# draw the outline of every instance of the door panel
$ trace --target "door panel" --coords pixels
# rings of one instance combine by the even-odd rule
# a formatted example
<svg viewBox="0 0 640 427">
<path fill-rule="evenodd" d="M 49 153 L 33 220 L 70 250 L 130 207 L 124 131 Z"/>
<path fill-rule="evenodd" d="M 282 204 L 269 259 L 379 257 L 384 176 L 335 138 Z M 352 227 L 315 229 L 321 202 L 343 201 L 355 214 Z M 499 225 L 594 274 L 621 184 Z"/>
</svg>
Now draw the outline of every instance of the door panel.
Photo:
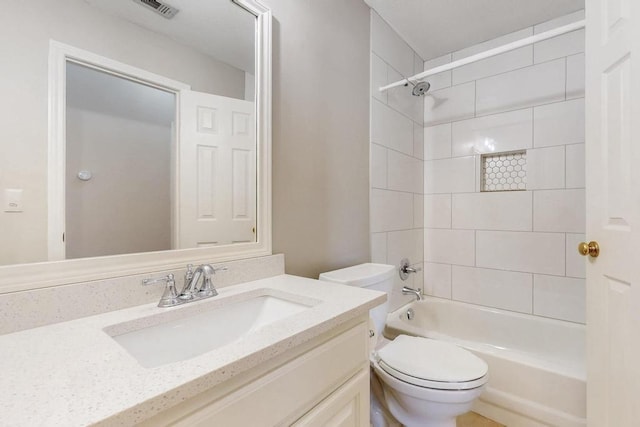
<svg viewBox="0 0 640 427">
<path fill-rule="evenodd" d="M 181 91 L 180 96 L 180 123 L 179 199 L 178 244 L 180 248 L 186 248 L 255 241 L 256 193 L 256 182 L 255 177 L 256 163 L 254 103 L 241 100 L 192 91 Z M 196 164 L 195 168 L 188 166 Z"/>
<path fill-rule="evenodd" d="M 640 265 L 634 253 L 640 238 L 640 194 L 636 189 L 640 181 L 640 169 L 636 166 L 640 160 L 640 147 L 637 140 L 640 135 L 640 70 L 637 58 L 640 54 L 640 2 L 625 0 L 587 0 L 586 63 L 586 103 L 587 239 L 598 241 L 601 251 L 597 258 L 589 258 L 587 266 L 587 347 L 588 379 L 587 383 L 588 425 L 594 427 L 622 427 L 639 425 L 640 419 L 640 406 L 636 403 L 640 390 L 640 370 L 637 366 L 640 356 Z"/>
</svg>

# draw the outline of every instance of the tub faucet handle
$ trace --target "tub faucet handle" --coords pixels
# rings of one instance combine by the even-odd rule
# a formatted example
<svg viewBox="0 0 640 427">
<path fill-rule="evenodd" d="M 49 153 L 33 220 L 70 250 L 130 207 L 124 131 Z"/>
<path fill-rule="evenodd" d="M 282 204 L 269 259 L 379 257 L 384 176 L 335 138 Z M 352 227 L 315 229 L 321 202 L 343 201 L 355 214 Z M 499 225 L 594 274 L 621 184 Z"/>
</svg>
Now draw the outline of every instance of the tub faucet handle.
<svg viewBox="0 0 640 427">
<path fill-rule="evenodd" d="M 417 273 L 423 269 L 418 267 L 416 268 L 412 267 L 411 268 L 409 259 L 405 258 L 404 257 L 401 261 L 399 269 L 399 274 L 402 281 L 408 280 L 409 274 L 413 273 Z"/>
</svg>

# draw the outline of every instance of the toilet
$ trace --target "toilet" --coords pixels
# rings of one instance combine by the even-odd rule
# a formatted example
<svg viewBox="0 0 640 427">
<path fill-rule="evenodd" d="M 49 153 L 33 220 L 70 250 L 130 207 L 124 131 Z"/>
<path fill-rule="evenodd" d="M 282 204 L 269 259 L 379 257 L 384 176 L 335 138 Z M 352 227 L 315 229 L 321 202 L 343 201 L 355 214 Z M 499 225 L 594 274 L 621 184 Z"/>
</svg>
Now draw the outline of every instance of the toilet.
<svg viewBox="0 0 640 427">
<path fill-rule="evenodd" d="M 370 311 L 374 332 L 370 345 L 370 358 L 372 370 L 372 389 L 371 422 L 374 427 L 386 427 L 401 424 L 408 427 L 455 427 L 457 416 L 469 411 L 481 393 L 488 378 L 488 367 L 484 361 L 466 350 L 451 343 L 420 337 L 400 335 L 391 342 L 382 336 L 388 310 L 388 301 Z M 390 294 L 397 271 L 396 266 L 368 263 L 320 274 L 320 280 L 377 290 Z"/>
</svg>

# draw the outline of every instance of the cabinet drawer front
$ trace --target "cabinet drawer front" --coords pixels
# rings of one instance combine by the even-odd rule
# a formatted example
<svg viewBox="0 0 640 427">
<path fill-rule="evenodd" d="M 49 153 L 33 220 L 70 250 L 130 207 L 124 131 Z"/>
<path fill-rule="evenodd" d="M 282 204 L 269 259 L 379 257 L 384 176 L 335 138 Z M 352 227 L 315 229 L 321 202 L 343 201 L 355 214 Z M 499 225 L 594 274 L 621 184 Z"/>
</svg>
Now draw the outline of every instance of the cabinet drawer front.
<svg viewBox="0 0 640 427">
<path fill-rule="evenodd" d="M 367 329 L 366 324 L 362 323 L 326 342 L 264 376 L 217 401 L 182 418 L 172 425 L 181 426 L 270 426 L 290 424 L 337 388 L 361 368 L 368 366 Z"/>
<path fill-rule="evenodd" d="M 365 368 L 303 417 L 293 425 L 296 427 L 367 427 L 370 425 L 369 416 L 369 369 Z"/>
</svg>

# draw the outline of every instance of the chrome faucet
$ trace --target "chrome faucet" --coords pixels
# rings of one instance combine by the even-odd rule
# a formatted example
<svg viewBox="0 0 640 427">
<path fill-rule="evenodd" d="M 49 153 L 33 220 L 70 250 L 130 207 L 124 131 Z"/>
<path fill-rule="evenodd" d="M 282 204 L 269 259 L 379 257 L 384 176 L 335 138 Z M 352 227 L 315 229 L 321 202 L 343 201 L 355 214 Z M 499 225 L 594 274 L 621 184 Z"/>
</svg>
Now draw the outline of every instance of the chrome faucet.
<svg viewBox="0 0 640 427">
<path fill-rule="evenodd" d="M 198 266 L 194 271 L 192 265 L 188 264 L 185 276 L 185 282 L 182 291 L 178 294 L 175 287 L 174 274 L 169 274 L 165 277 L 153 279 L 146 279 L 142 281 L 142 285 L 149 285 L 161 282 L 167 283 L 164 293 L 159 302 L 158 307 L 170 307 L 215 296 L 219 295 L 212 282 L 213 275 L 218 271 L 227 270 L 227 267 L 214 268 L 209 264 L 205 264 Z M 198 288 L 198 283 L 202 277 L 202 284 Z"/>
<path fill-rule="evenodd" d="M 412 294 L 416 296 L 417 300 L 418 301 L 422 301 L 423 297 L 422 296 L 422 291 L 420 288 L 416 289 L 411 288 L 406 286 L 405 285 L 402 289 L 402 293 L 403 295 Z"/>
<path fill-rule="evenodd" d="M 195 298 L 200 299 L 218 295 L 218 293 L 212 283 L 212 277 L 216 271 L 227 270 L 226 267 L 215 268 L 208 264 L 203 264 L 196 268 L 195 271 L 191 272 L 192 265 L 187 265 L 188 269 L 185 278 L 185 284 L 178 298 L 187 301 Z M 202 277 L 202 285 L 198 288 L 198 282 Z"/>
</svg>

